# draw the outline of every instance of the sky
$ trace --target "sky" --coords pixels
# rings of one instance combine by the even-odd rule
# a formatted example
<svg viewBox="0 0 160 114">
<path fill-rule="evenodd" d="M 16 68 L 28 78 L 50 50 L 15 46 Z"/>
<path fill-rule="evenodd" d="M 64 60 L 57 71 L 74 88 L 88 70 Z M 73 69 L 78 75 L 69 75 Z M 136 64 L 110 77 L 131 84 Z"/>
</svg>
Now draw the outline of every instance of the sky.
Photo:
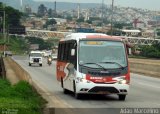
<svg viewBox="0 0 160 114">
<path fill-rule="evenodd" d="M 114 0 L 114 5 L 117 6 L 132 7 L 140 8 L 144 9 L 155 10 L 160 11 L 160 0 Z M 62 2 L 66 2 L 81 3 L 102 3 L 103 0 L 33 0 L 36 1 L 53 1 Z M 112 0 L 104 0 L 104 3 L 107 4 L 111 4 L 112 2 Z"/>
</svg>

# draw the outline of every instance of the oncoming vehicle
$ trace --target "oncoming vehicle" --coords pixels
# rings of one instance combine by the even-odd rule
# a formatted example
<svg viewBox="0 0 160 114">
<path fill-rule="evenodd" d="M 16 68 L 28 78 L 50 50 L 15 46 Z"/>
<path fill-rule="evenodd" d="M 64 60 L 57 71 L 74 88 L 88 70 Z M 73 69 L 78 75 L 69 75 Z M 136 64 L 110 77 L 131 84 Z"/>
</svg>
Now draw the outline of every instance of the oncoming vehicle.
<svg viewBox="0 0 160 114">
<path fill-rule="evenodd" d="M 48 56 L 47 60 L 47 64 L 50 66 L 52 63 L 52 57 L 50 56 Z"/>
<path fill-rule="evenodd" d="M 39 66 L 42 66 L 42 53 L 39 51 L 31 51 L 29 55 L 29 66 L 31 66 L 33 64 L 39 64 Z"/>
<path fill-rule="evenodd" d="M 130 74 L 127 56 L 126 46 L 122 39 L 117 37 L 112 37 L 104 34 L 96 33 L 73 33 L 69 35 L 64 39 L 60 40 L 58 50 L 58 55 L 56 68 L 57 74 L 57 80 L 61 82 L 61 86 L 66 94 L 69 90 L 70 91 L 74 92 L 76 98 L 78 99 L 80 98 L 82 94 L 116 94 L 119 96 L 119 100 L 125 100 L 127 93 L 128 95 L 130 79 Z"/>
<path fill-rule="evenodd" d="M 52 60 L 57 60 L 57 54 L 51 54 Z"/>
</svg>

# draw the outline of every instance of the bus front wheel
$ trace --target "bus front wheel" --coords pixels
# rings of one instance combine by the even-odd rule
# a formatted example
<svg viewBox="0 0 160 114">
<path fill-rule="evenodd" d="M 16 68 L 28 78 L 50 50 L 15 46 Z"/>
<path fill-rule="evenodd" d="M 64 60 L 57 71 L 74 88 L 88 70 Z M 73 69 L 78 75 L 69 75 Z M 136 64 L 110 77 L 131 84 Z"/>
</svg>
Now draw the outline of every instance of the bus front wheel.
<svg viewBox="0 0 160 114">
<path fill-rule="evenodd" d="M 64 94 L 68 94 L 69 92 L 70 91 L 64 88 L 63 78 L 61 78 L 61 87 L 63 88 L 63 92 Z"/>
<path fill-rule="evenodd" d="M 81 94 L 77 93 L 75 93 L 75 98 L 77 99 L 81 99 Z"/>
<path fill-rule="evenodd" d="M 126 95 L 117 95 L 119 96 L 119 100 L 122 101 L 124 101 L 126 97 Z"/>
<path fill-rule="evenodd" d="M 64 88 L 63 89 L 63 93 L 65 94 L 69 94 L 69 90 L 68 90 Z"/>
<path fill-rule="evenodd" d="M 73 83 L 74 95 L 74 96 L 76 99 L 80 99 L 81 98 L 81 94 L 77 93 L 76 94 L 76 89 L 75 80 Z"/>
</svg>

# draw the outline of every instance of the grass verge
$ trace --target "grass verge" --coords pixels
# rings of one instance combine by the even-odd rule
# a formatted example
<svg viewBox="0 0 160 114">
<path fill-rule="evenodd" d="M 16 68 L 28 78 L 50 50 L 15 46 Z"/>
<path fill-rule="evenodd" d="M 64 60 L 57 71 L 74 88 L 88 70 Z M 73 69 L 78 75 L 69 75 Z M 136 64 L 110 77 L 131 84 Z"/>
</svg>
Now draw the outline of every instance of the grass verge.
<svg viewBox="0 0 160 114">
<path fill-rule="evenodd" d="M 46 102 L 35 90 L 29 83 L 25 81 L 21 81 L 18 83 L 12 86 L 9 81 L 4 79 L 0 79 L 0 114 L 2 113 L 6 113 L 23 114 L 42 114 L 43 110 L 43 108 Z"/>
<path fill-rule="evenodd" d="M 160 60 L 159 58 L 156 58 L 146 57 L 138 55 L 131 55 L 127 56 L 130 58 L 141 59 L 145 59 L 156 60 Z"/>
<path fill-rule="evenodd" d="M 144 59 L 150 59 L 150 58 L 138 55 L 130 55 L 127 57 L 131 58 Z"/>
</svg>

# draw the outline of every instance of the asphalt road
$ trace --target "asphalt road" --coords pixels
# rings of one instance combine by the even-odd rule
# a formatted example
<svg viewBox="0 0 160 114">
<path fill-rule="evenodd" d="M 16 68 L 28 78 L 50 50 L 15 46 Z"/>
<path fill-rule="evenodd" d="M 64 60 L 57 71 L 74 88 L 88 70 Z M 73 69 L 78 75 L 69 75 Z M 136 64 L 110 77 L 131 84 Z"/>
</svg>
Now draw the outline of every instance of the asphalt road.
<svg viewBox="0 0 160 114">
<path fill-rule="evenodd" d="M 30 73 L 31 77 L 35 80 L 39 82 L 39 84 L 45 88 L 46 88 L 49 93 L 54 95 L 59 98 L 64 102 L 71 108 L 83 108 L 88 109 L 92 108 L 92 114 L 96 114 L 98 113 L 100 109 L 102 114 L 102 112 L 106 113 L 105 109 L 103 112 L 103 109 L 110 108 L 156 108 L 160 108 L 160 79 L 145 76 L 131 73 L 131 84 L 129 93 L 127 96 L 125 101 L 119 101 L 117 95 L 110 95 L 106 96 L 96 95 L 88 95 L 83 98 L 84 99 L 79 100 L 75 99 L 73 94 L 71 93 L 66 95 L 64 94 L 59 82 L 57 82 L 56 78 L 55 65 L 55 61 L 53 61 L 51 66 L 47 66 L 47 62 L 44 58 L 43 66 L 41 68 L 37 65 L 31 66 L 31 68 L 28 64 L 28 57 L 26 57 L 14 56 L 13 59 L 23 67 L 26 71 Z M 91 113 L 86 110 L 87 114 Z M 94 109 L 96 108 L 97 110 Z M 160 114 L 160 109 L 159 112 Z"/>
</svg>

